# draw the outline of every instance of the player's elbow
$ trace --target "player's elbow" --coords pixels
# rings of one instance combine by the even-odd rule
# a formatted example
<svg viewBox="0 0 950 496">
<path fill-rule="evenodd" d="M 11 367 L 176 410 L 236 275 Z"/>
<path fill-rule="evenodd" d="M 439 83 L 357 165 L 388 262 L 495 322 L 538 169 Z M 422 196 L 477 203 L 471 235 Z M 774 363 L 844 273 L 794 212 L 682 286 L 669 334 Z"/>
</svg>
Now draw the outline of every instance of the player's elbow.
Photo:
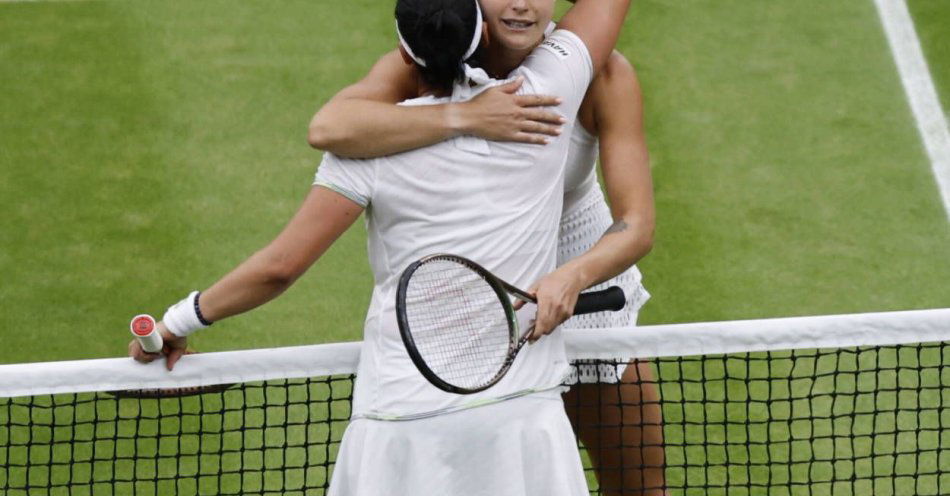
<svg viewBox="0 0 950 496">
<path fill-rule="evenodd" d="M 353 113 L 349 108 L 338 103 L 330 101 L 314 115 L 308 127 L 308 143 L 314 148 L 331 153 L 344 154 L 349 147 L 359 139 L 358 128 L 350 124 L 349 116 Z"/>
<path fill-rule="evenodd" d="M 638 258 L 642 258 L 651 252 L 654 246 L 655 238 L 655 223 L 651 218 L 648 221 L 642 222 L 638 230 L 637 242 L 638 246 L 636 251 L 640 254 Z"/>
<path fill-rule="evenodd" d="M 649 232 L 644 234 L 639 240 L 641 256 L 645 256 L 651 252 L 654 246 L 654 230 L 651 229 Z"/>
<path fill-rule="evenodd" d="M 279 256 L 274 255 L 266 257 L 260 272 L 267 285 L 283 289 L 287 288 L 294 284 L 306 271 L 310 265 L 289 256 Z"/>
<path fill-rule="evenodd" d="M 276 266 L 270 268 L 266 274 L 266 278 L 269 284 L 276 287 L 287 288 L 293 285 L 300 276 L 291 267 Z"/>
<path fill-rule="evenodd" d="M 334 128 L 316 119 L 309 125 L 308 136 L 308 142 L 311 147 L 326 151 L 331 148 L 335 143 L 339 142 L 340 138 L 334 134 Z"/>
<path fill-rule="evenodd" d="M 631 263 L 634 263 L 648 254 L 652 251 L 655 240 L 655 222 L 653 216 L 649 215 L 633 215 L 626 217 L 625 221 L 630 228 L 628 232 L 630 247 L 631 248 L 629 252 L 634 259 Z"/>
</svg>

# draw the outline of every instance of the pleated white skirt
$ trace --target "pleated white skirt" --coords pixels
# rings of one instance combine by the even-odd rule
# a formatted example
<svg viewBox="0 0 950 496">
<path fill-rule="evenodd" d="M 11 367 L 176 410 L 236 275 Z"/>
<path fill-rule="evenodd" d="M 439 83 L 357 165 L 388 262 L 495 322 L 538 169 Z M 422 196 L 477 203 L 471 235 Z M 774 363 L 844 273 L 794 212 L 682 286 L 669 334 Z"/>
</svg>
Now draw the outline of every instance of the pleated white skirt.
<svg viewBox="0 0 950 496">
<path fill-rule="evenodd" d="M 568 420 L 558 390 L 509 400 L 499 403 L 419 420 L 403 421 L 384 421 L 361 418 L 353 420 L 345 431 L 328 495 L 334 496 L 587 496 L 588 490 L 573 432 Z"/>
</svg>

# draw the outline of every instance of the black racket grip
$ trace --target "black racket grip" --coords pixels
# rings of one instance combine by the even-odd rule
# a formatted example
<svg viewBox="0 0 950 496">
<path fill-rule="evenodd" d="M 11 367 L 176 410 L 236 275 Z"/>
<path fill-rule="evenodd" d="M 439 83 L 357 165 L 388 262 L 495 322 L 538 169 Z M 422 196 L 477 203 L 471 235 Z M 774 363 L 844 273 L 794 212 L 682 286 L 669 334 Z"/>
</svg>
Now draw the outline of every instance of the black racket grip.
<svg viewBox="0 0 950 496">
<path fill-rule="evenodd" d="M 574 309 L 574 315 L 586 314 L 607 311 L 618 311 L 624 308 L 626 302 L 626 298 L 623 290 L 616 285 L 604 290 L 584 293 L 580 294 Z"/>
</svg>

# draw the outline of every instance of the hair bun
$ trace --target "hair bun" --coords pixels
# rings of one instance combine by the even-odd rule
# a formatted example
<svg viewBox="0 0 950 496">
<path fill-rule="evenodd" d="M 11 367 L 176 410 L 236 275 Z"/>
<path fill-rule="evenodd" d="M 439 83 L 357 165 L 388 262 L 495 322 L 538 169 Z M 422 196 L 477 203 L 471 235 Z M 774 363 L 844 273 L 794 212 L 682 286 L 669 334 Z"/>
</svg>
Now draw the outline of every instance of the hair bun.
<svg viewBox="0 0 950 496">
<path fill-rule="evenodd" d="M 477 5 L 475 0 L 398 0 L 396 8 L 397 24 L 404 39 L 415 55 L 425 61 L 425 67 L 419 68 L 424 80 L 434 87 L 445 90 L 451 89 L 455 82 L 464 79 L 463 58 L 472 43 L 477 15 Z"/>
</svg>

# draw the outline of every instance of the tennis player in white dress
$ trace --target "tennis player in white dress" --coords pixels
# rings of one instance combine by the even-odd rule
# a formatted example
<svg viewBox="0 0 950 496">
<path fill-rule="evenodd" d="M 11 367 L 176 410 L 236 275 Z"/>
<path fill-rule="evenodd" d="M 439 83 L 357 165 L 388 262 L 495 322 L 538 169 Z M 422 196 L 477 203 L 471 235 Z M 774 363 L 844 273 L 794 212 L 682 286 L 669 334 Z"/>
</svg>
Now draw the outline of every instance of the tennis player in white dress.
<svg viewBox="0 0 950 496">
<path fill-rule="evenodd" d="M 616 276 L 592 289 L 620 285 L 627 297 L 627 305 L 621 312 L 604 312 L 574 317 L 563 323 L 561 328 L 634 328 L 640 307 L 650 298 L 634 263 L 646 254 L 652 245 L 654 214 L 648 157 L 643 129 L 641 95 L 636 75 L 624 56 L 615 51 L 590 88 L 573 127 L 566 166 L 564 202 L 558 244 L 558 267 L 575 262 L 611 233 L 611 250 L 627 261 L 621 268 L 604 271 Z M 549 95 L 511 95 L 520 86 L 516 83 L 495 87 L 464 103 L 410 107 L 392 106 L 400 97 L 417 92 L 418 72 L 402 63 L 397 54 L 386 54 L 363 79 L 341 91 L 313 117 L 310 137 L 312 146 L 348 156 L 378 156 L 401 152 L 436 143 L 456 134 L 470 134 L 497 141 L 543 143 L 545 135 L 556 136 L 559 115 L 542 112 L 543 106 L 556 104 Z M 602 488 L 607 491 L 663 487 L 662 417 L 649 363 L 628 367 L 578 363 L 566 383 L 575 384 L 565 396 L 570 420 L 588 449 Z M 491 23 L 492 5 L 505 4 L 507 0 L 482 0 L 494 51 L 479 51 L 479 62 L 485 64 L 491 58 L 516 54 L 519 40 L 498 23 Z M 603 169 L 606 186 L 612 197 L 609 208 L 597 181 L 596 164 L 601 151 L 604 156 Z M 549 36 L 556 27 L 552 22 L 542 35 Z M 512 14 L 495 10 L 502 20 Z M 619 437 L 611 441 L 607 432 Z"/>
<path fill-rule="evenodd" d="M 435 389 L 415 370 L 400 340 L 394 314 L 395 282 L 404 267 L 417 258 L 433 252 L 450 252 L 471 258 L 515 285 L 528 285 L 555 269 L 568 135 L 545 147 L 499 143 L 464 137 L 394 156 L 360 161 L 326 155 L 310 194 L 290 224 L 273 242 L 204 292 L 194 292 L 167 311 L 159 327 L 171 350 L 166 360 L 170 369 L 183 352 L 188 335 L 218 320 L 252 309 L 279 295 L 300 276 L 365 209 L 369 238 L 369 255 L 376 282 L 364 329 L 364 343 L 354 391 L 353 416 L 342 443 L 329 493 L 337 495 L 586 495 L 586 482 L 558 388 L 568 371 L 562 336 L 555 331 L 520 354 L 511 370 L 497 386 L 473 396 L 452 395 Z M 618 36 L 630 0 L 579 0 L 560 28 L 530 54 L 516 73 L 524 78 L 524 92 L 559 94 L 565 115 L 575 115 L 595 71 L 605 62 Z M 416 3 L 421 17 L 406 22 L 403 33 L 409 40 L 440 33 L 418 19 L 432 19 L 434 4 L 451 9 L 467 24 L 475 47 L 479 37 L 474 0 L 400 0 L 399 4 Z M 469 68 L 447 98 L 426 97 L 406 102 L 407 106 L 466 100 L 502 81 L 492 81 L 484 72 Z M 142 361 L 157 359 L 132 343 L 129 354 Z M 413 59 L 432 63 L 438 55 L 417 49 Z M 518 318 L 529 320 L 534 309 L 524 308 Z M 478 166 L 492 169 L 483 174 L 470 174 Z"/>
<path fill-rule="evenodd" d="M 357 379 L 353 416 L 334 473 L 333 494 L 383 494 L 387 489 L 373 482 L 378 477 L 395 494 L 585 494 L 586 488 L 569 423 L 563 411 L 559 387 L 569 369 L 559 332 L 534 344 L 499 385 L 471 397 L 447 395 L 431 386 L 420 375 L 403 349 L 394 318 L 395 286 L 402 269 L 423 254 L 445 251 L 469 257 L 513 284 L 529 285 L 554 269 L 563 187 L 563 168 L 570 140 L 566 137 L 546 147 L 490 142 L 467 136 L 397 155 L 369 160 L 349 160 L 327 154 L 316 181 L 368 208 L 369 252 L 378 283 L 365 328 L 365 346 Z M 575 115 L 592 76 L 593 66 L 584 43 L 570 31 L 554 32 L 512 76 L 524 76 L 524 90 L 562 95 L 565 114 Z M 468 100 L 487 87 L 505 82 L 491 80 L 481 71 L 469 69 L 467 82 L 456 85 L 450 98 L 427 97 L 410 101 L 405 105 L 421 105 Z M 458 472 L 459 466 L 467 467 L 463 478 Z"/>
</svg>

